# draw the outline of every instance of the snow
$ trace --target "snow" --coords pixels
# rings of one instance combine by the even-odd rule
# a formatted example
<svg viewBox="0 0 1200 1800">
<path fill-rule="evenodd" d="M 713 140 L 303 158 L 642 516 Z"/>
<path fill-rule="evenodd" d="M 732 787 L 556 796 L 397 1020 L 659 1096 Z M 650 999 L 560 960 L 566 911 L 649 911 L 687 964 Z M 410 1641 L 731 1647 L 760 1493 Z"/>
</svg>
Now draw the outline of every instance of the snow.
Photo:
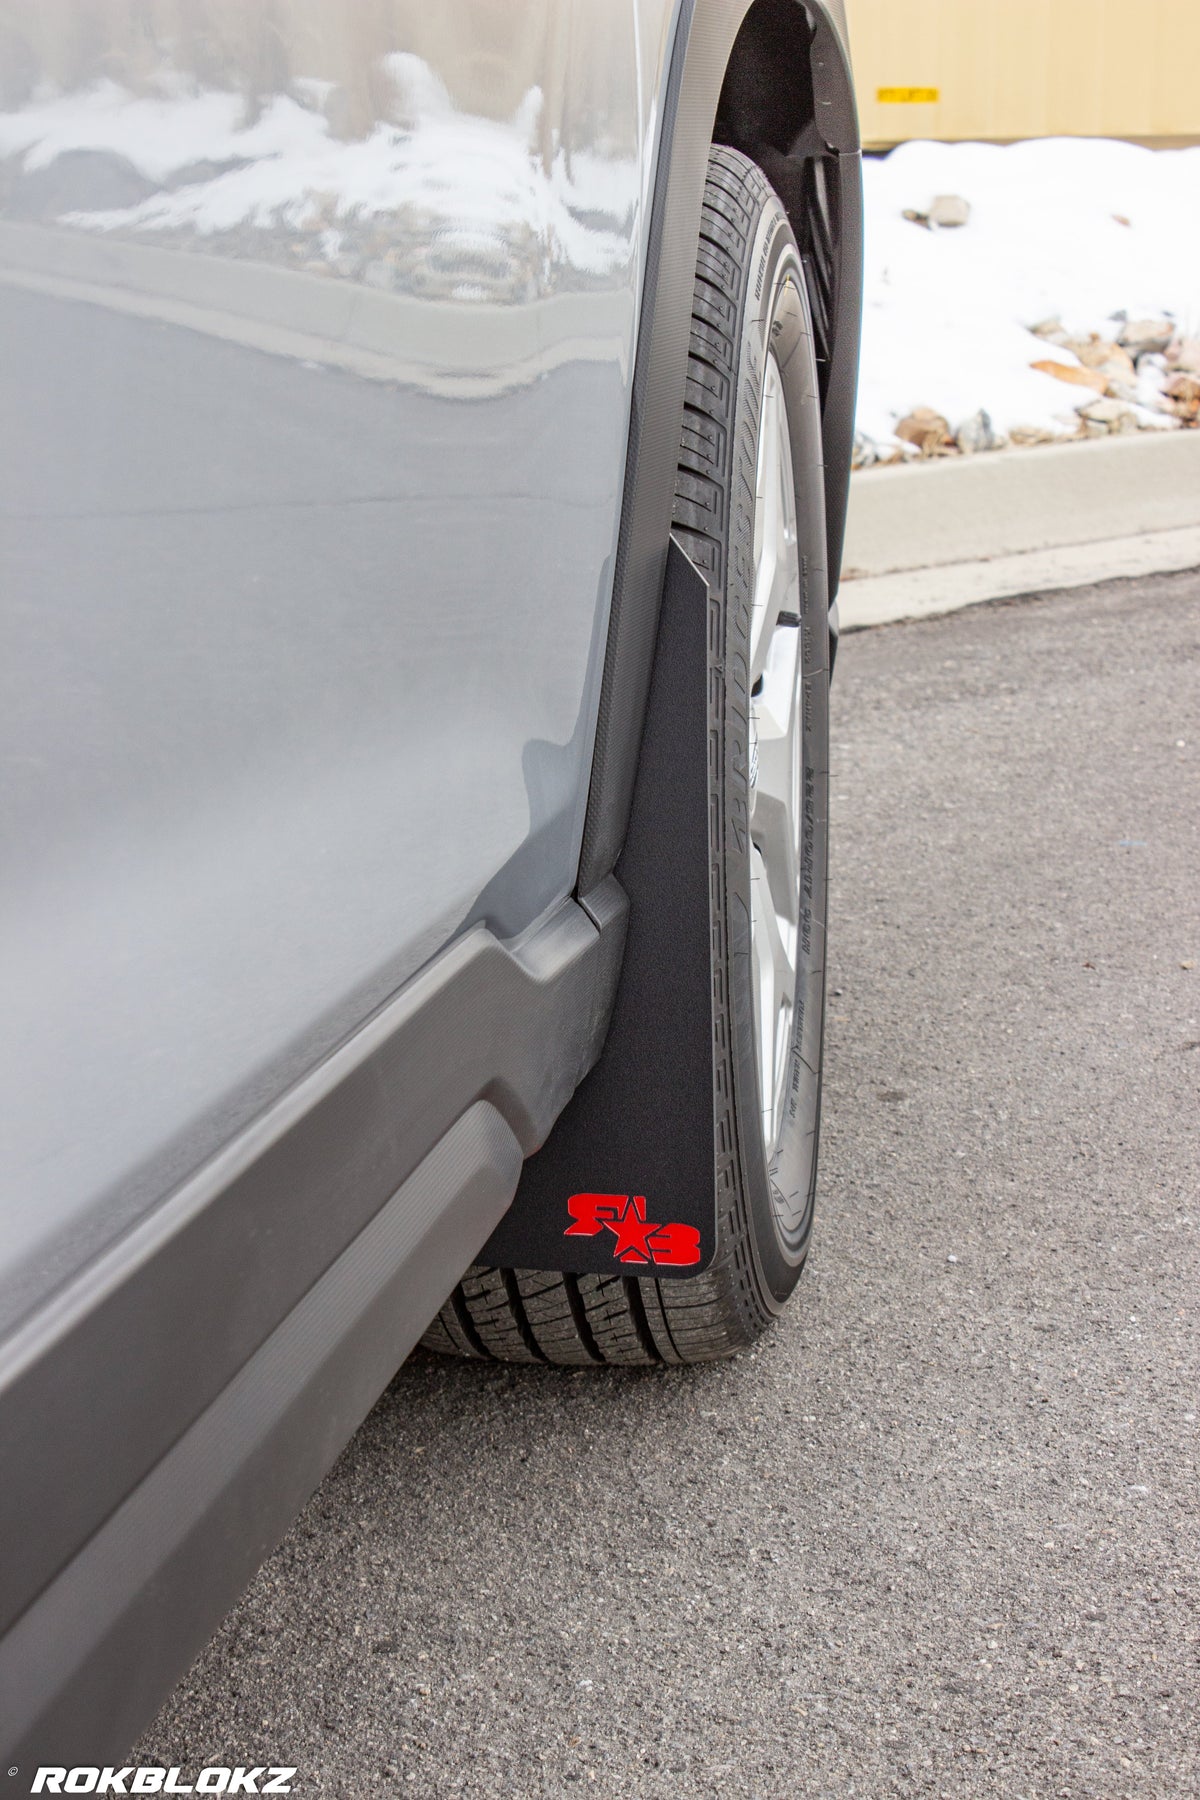
<svg viewBox="0 0 1200 1800">
<path fill-rule="evenodd" d="M 151 182 L 161 183 L 189 164 L 207 161 L 219 163 L 242 157 L 261 158 L 285 155 L 324 134 L 324 120 L 284 97 L 271 102 L 255 125 L 245 127 L 245 97 L 230 92 L 210 91 L 157 97 L 135 96 L 109 80 L 83 91 L 50 95 L 14 113 L 0 114 L 0 156 L 25 151 L 23 166 L 28 173 L 49 166 L 61 153 L 81 149 L 103 151 L 124 157 Z"/>
<path fill-rule="evenodd" d="M 327 84 L 311 80 L 295 84 L 306 104 L 282 95 L 270 100 L 254 123 L 246 123 L 245 97 L 229 92 L 179 92 L 137 97 L 110 81 L 70 94 L 48 94 L 17 112 L 0 115 L 0 157 L 20 155 L 25 172 L 46 167 L 67 150 L 99 151 L 122 157 L 152 184 L 175 184 L 121 210 L 65 213 L 60 222 L 92 230 L 190 230 L 202 236 L 239 227 L 309 229 L 321 218 L 336 223 L 401 213 L 418 216 L 441 239 L 503 254 L 506 234 L 533 234 L 548 257 L 589 275 L 604 275 L 629 259 L 630 215 L 637 202 L 637 170 L 633 160 L 582 155 L 544 167 L 535 147 L 543 96 L 536 86 L 528 92 L 510 121 L 456 113 L 437 75 L 416 56 L 398 53 L 387 59 L 404 125 L 378 124 L 367 137 L 349 140 L 334 136 L 320 107 Z"/>
<path fill-rule="evenodd" d="M 1030 368 L 1039 357 L 1074 364 L 1074 352 L 1032 335 L 1028 327 L 1056 315 L 1070 334 L 1116 336 L 1120 319 L 1171 316 L 1186 334 L 1200 331 L 1200 148 L 1156 152 L 1111 140 L 1045 139 L 1008 146 L 912 142 L 864 163 L 866 270 L 858 428 L 881 445 L 895 445 L 894 425 L 919 404 L 943 414 L 953 429 L 983 408 L 1002 434 L 1019 425 L 1069 435 L 1094 394 Z M 333 134 L 321 108 L 330 84 L 313 79 L 294 83 L 296 98 L 277 96 L 249 123 L 244 97 L 168 81 L 156 95 L 134 95 L 109 80 L 70 94 L 43 93 L 17 112 L 0 113 L 0 157 L 16 157 L 31 174 L 67 151 L 91 149 L 123 158 L 159 190 L 120 211 L 67 212 L 60 221 L 87 230 L 214 233 L 247 227 L 312 232 L 315 251 L 333 261 L 345 226 L 381 215 L 408 215 L 408 236 L 435 245 L 468 276 L 459 298 L 522 290 L 517 271 L 563 263 L 590 277 L 608 275 L 628 259 L 639 182 L 632 160 L 595 154 L 544 161 L 537 136 L 543 95 L 533 87 L 508 121 L 458 114 L 435 72 L 414 55 L 388 57 L 399 124 L 378 124 L 368 137 L 349 141 Z M 903 217 L 905 209 L 924 211 L 938 194 L 959 194 L 971 204 L 969 223 L 959 229 L 927 230 Z M 1137 396 L 1152 409 L 1166 369 L 1142 358 Z M 1170 424 L 1161 411 L 1141 410 L 1141 424 Z"/>
<path fill-rule="evenodd" d="M 1023 424 L 1066 435 L 1078 429 L 1074 411 L 1096 397 L 1029 367 L 1039 357 L 1076 364 L 1074 353 L 1033 336 L 1028 327 L 1057 315 L 1071 335 L 1116 337 L 1121 312 L 1131 319 L 1172 317 L 1186 335 L 1200 330 L 1200 148 L 1154 151 L 1110 139 L 1029 140 L 1010 146 L 913 142 L 864 163 L 866 267 L 858 429 L 882 444 L 894 444 L 894 425 L 917 405 L 931 406 L 956 426 L 983 407 L 1001 432 Z M 924 212 L 938 194 L 959 194 L 971 204 L 970 222 L 959 229 L 928 230 L 902 217 L 905 208 Z M 1142 371 L 1148 401 L 1156 386 L 1149 370 Z M 1150 413 L 1141 422 L 1162 422 Z"/>
</svg>

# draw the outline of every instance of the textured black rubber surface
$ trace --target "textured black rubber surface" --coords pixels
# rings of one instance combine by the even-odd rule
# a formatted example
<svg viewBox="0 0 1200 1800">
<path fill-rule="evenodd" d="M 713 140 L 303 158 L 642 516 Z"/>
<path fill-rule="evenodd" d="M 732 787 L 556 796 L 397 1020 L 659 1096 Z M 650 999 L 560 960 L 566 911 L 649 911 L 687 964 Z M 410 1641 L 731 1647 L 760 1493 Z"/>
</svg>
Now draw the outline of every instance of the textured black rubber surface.
<svg viewBox="0 0 1200 1800">
<path fill-rule="evenodd" d="M 526 1159 L 513 1203 L 476 1258 L 484 1266 L 588 1274 L 654 1274 L 659 1279 L 689 1280 L 713 1262 L 717 1249 L 716 1177 L 713 1158 L 713 1015 L 710 882 L 710 636 L 708 584 L 671 534 L 649 694 L 629 825 L 615 876 L 608 881 L 627 901 L 627 924 L 610 1018 L 598 1058 L 536 1153 Z M 594 1229 L 575 1230 L 576 1200 L 585 1194 L 599 1197 L 612 1229 L 591 1219 Z"/>
<path fill-rule="evenodd" d="M 428 1347 L 450 1353 L 571 1365 L 700 1362 L 730 1355 L 752 1343 L 785 1303 L 803 1267 L 813 1211 L 823 1026 L 828 756 L 828 595 L 816 364 L 800 260 L 781 204 L 759 169 L 737 151 L 717 146 L 710 153 L 695 283 L 686 397 L 672 527 L 709 586 L 710 921 L 712 938 L 714 1101 L 718 1252 L 713 1266 L 693 1279 L 663 1282 L 615 1273 L 580 1275 L 473 1267 L 423 1339 Z M 749 660 L 756 470 L 762 388 L 768 347 L 784 377 L 797 486 L 804 654 L 805 776 L 808 821 L 803 862 L 808 954 L 800 958 L 789 1113 L 779 1151 L 767 1169 L 760 1130 L 749 980 Z"/>
</svg>

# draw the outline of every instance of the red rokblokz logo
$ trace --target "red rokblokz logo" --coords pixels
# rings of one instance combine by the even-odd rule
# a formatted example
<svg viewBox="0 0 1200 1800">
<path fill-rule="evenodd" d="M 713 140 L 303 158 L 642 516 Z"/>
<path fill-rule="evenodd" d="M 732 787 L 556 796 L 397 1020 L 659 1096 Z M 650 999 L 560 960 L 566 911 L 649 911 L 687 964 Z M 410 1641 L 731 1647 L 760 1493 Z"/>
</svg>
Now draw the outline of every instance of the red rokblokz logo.
<svg viewBox="0 0 1200 1800">
<path fill-rule="evenodd" d="M 658 1224 L 647 1220 L 645 1196 L 598 1193 L 580 1193 L 570 1197 L 566 1205 L 574 1223 L 567 1227 L 564 1235 L 596 1236 L 603 1228 L 612 1232 L 616 1240 L 613 1249 L 614 1259 L 624 1264 L 647 1264 L 689 1266 L 700 1261 L 700 1234 L 696 1228 L 682 1223 Z"/>
</svg>

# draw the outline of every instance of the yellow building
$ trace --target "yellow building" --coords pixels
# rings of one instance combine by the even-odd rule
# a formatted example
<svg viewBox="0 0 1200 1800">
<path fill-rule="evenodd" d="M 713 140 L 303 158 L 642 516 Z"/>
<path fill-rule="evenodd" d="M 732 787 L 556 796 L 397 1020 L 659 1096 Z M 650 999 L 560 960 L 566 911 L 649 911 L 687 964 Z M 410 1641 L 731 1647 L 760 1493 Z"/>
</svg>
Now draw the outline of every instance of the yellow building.
<svg viewBox="0 0 1200 1800">
<path fill-rule="evenodd" d="M 1156 144 L 1200 142 L 1200 0 L 1142 0 L 1132 9 L 1125 0 L 846 0 L 864 146 L 882 147 L 911 138 L 1010 140 L 1047 134 L 1113 136 Z"/>
</svg>

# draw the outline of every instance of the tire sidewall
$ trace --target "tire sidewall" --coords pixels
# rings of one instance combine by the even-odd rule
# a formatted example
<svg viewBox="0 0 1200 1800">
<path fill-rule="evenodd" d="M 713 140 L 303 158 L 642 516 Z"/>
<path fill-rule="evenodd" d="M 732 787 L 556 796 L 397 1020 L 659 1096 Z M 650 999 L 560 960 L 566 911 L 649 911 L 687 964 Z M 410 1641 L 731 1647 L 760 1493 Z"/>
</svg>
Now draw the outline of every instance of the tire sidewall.
<svg viewBox="0 0 1200 1800">
<path fill-rule="evenodd" d="M 780 1310 L 800 1275 L 810 1238 L 819 1120 L 824 1001 L 828 794 L 828 594 L 820 410 L 811 320 L 799 253 L 781 205 L 770 195 L 758 222 L 750 253 L 741 333 L 731 463 L 724 664 L 725 822 L 724 862 L 733 1052 L 734 1108 L 751 1252 L 762 1299 L 771 1311 Z M 758 439 L 768 353 L 774 353 L 782 381 L 797 494 L 797 531 L 801 576 L 803 783 L 804 815 L 800 961 L 784 1116 L 778 1147 L 768 1168 L 763 1141 L 752 997 L 751 852 L 749 827 L 750 655 Z"/>
</svg>

